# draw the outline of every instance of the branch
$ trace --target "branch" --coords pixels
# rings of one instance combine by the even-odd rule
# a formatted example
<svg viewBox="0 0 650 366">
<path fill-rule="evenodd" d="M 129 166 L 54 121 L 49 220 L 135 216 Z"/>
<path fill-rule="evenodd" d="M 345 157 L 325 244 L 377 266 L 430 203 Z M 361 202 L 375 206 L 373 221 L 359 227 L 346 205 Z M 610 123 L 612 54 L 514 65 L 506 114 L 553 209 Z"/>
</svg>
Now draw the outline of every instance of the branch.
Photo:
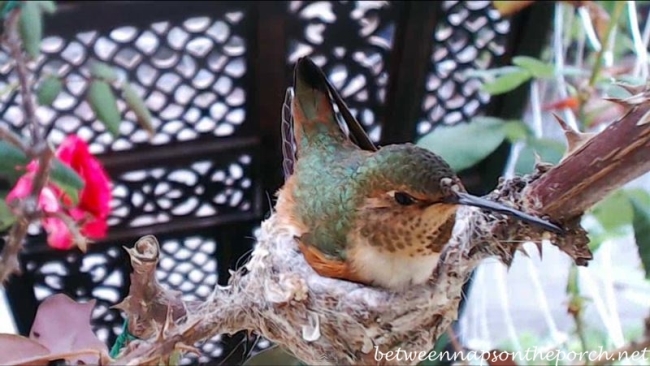
<svg viewBox="0 0 650 366">
<path fill-rule="evenodd" d="M 30 74 L 27 65 L 28 61 L 22 48 L 22 44 L 18 30 L 18 22 L 20 18 L 21 9 L 19 8 L 12 11 L 7 20 L 5 26 L 7 37 L 7 42 L 11 56 L 15 61 L 15 70 L 18 77 L 25 124 L 31 129 L 32 140 L 33 146 L 39 146 L 44 140 L 40 130 L 36 113 L 36 104 L 32 92 L 32 84 L 29 75 Z"/>
<path fill-rule="evenodd" d="M 570 219 L 578 217 L 608 194 L 650 170 L 650 115 L 650 92 L 645 92 L 617 102 L 625 106 L 627 110 L 623 116 L 586 142 L 543 176 L 528 187 L 526 194 L 530 200 L 532 209 L 557 220 Z"/>
<path fill-rule="evenodd" d="M 2 137 L 25 152 L 28 156 L 38 157 L 39 161 L 38 169 L 35 175 L 30 195 L 19 203 L 17 219 L 10 232 L 2 251 L 0 259 L 0 284 L 5 282 L 13 274 L 21 272 L 18 257 L 30 223 L 38 216 L 38 203 L 41 192 L 48 179 L 53 156 L 53 152 L 49 145 L 45 142 L 41 134 L 36 113 L 36 105 L 34 101 L 27 63 L 27 59 L 23 51 L 18 30 L 18 23 L 20 15 L 20 9 L 15 9 L 8 17 L 5 24 L 6 40 L 10 53 L 15 62 L 15 68 L 19 81 L 25 124 L 30 126 L 32 133 L 32 147 L 25 146 L 20 139 L 5 128 L 0 130 Z"/>
</svg>

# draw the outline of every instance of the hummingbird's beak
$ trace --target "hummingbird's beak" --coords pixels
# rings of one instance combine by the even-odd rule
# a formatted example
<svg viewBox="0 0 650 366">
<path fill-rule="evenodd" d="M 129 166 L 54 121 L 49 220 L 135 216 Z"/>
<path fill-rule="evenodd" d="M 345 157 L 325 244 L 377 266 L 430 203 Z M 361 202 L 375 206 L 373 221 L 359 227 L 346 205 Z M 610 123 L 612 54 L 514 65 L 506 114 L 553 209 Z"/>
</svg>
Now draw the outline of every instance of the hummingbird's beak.
<svg viewBox="0 0 650 366">
<path fill-rule="evenodd" d="M 517 219 L 559 234 L 563 234 L 564 230 L 557 226 L 549 222 L 523 212 L 493 201 L 478 197 L 462 192 L 456 192 L 454 198 L 451 198 L 451 203 L 477 207 L 491 211 L 500 213 L 511 216 Z"/>
</svg>

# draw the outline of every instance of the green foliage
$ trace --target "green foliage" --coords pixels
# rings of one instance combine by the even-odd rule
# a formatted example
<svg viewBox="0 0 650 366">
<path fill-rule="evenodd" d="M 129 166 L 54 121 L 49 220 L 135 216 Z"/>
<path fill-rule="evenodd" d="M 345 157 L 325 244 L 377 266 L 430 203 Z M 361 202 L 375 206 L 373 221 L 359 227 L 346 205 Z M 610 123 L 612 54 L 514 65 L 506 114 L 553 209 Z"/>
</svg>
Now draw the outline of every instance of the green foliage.
<svg viewBox="0 0 650 366">
<path fill-rule="evenodd" d="M 41 82 L 39 87 L 36 92 L 37 96 L 38 104 L 46 106 L 50 106 L 62 90 L 63 85 L 60 79 L 54 76 L 48 76 Z"/>
<path fill-rule="evenodd" d="M 495 118 L 475 118 L 469 123 L 461 123 L 451 126 L 443 126 L 436 129 L 419 140 L 418 145 L 436 153 L 446 160 L 455 171 L 460 171 L 471 167 L 485 158 L 497 148 L 504 140 L 506 136 L 503 121 Z"/>
<path fill-rule="evenodd" d="M 114 82 L 118 80 L 118 75 L 116 71 L 110 66 L 104 63 L 100 62 L 93 62 L 89 68 L 90 73 L 93 77 L 110 83 Z"/>
<path fill-rule="evenodd" d="M 56 10 L 57 9 L 55 1 L 33 1 L 38 4 L 40 8 L 44 13 L 53 14 Z"/>
<path fill-rule="evenodd" d="M 0 200 L 0 231 L 4 231 L 8 229 L 8 228 L 12 226 L 16 219 L 11 210 L 8 206 L 5 200 L 6 194 L 8 192 L 2 192 Z"/>
<path fill-rule="evenodd" d="M 521 151 L 516 164 L 515 169 L 516 174 L 521 175 L 528 174 L 532 172 L 534 168 L 536 160 L 535 155 L 538 155 L 542 161 L 547 163 L 556 164 L 561 160 L 565 150 L 565 145 L 557 141 L 544 138 L 538 138 L 529 137 L 524 148 Z"/>
<path fill-rule="evenodd" d="M 87 100 L 96 116 L 104 125 L 109 132 L 116 138 L 119 134 L 119 126 L 122 120 L 119 112 L 114 94 L 109 84 L 104 81 L 96 79 L 92 81 L 88 90 Z"/>
<path fill-rule="evenodd" d="M 0 156 L 3 156 L 0 160 L 0 174 L 13 181 L 26 172 L 26 166 L 30 161 L 28 157 L 19 149 L 4 141 L 0 141 Z M 84 181 L 73 169 L 66 165 L 55 157 L 52 162 L 52 167 L 50 175 L 50 179 L 76 202 L 78 198 L 79 193 L 84 186 Z"/>
<path fill-rule="evenodd" d="M 42 14 L 42 8 L 37 2 L 29 1 L 22 2 L 21 12 L 19 22 L 19 27 L 20 33 L 25 50 L 29 56 L 33 59 L 38 57 L 40 50 L 40 45 L 43 33 Z"/>
<path fill-rule="evenodd" d="M 245 366 L 253 366 L 272 365 L 293 366 L 297 366 L 302 364 L 298 359 L 286 351 L 281 347 L 275 345 L 260 352 L 254 356 L 246 360 L 243 364 Z"/>
<path fill-rule="evenodd" d="M 152 125 L 152 117 L 143 100 L 137 93 L 133 87 L 128 83 L 123 83 L 122 86 L 123 97 L 129 108 L 133 111 L 136 116 L 137 120 L 141 127 L 151 134 L 154 134 L 155 131 Z"/>
<path fill-rule="evenodd" d="M 25 166 L 29 163 L 29 159 L 21 150 L 4 141 L 0 141 L 0 156 L 3 156 L 0 160 L 0 175 L 5 178 L 13 181 L 23 174 Z"/>
<path fill-rule="evenodd" d="M 642 202 L 636 198 L 630 198 L 633 214 L 633 219 L 632 223 L 634 231 L 634 236 L 636 241 L 638 253 L 645 271 L 646 279 L 650 279 L 650 211 L 646 202 Z"/>
<path fill-rule="evenodd" d="M 446 331 L 437 339 L 431 352 L 435 352 L 437 356 L 446 349 L 450 342 L 449 335 Z M 431 357 L 430 359 L 428 358 L 419 363 L 418 366 L 437 366 L 445 364 L 445 360 L 441 360 L 441 357 Z"/>
<path fill-rule="evenodd" d="M 81 177 L 71 168 L 57 159 L 54 159 L 52 163 L 52 170 L 49 178 L 62 190 L 68 195 L 74 204 L 78 203 L 80 191 L 83 189 L 85 183 Z"/>
<path fill-rule="evenodd" d="M 492 95 L 497 95 L 506 93 L 511 91 L 515 89 L 531 79 L 532 75 L 528 70 L 524 69 L 518 69 L 518 70 L 508 73 L 502 75 L 490 82 L 486 83 L 482 85 L 482 90 Z"/>
<path fill-rule="evenodd" d="M 524 56 L 515 56 L 512 61 L 514 65 L 516 65 L 529 72 L 533 77 L 543 79 L 549 79 L 555 76 L 554 66 L 532 57 Z"/>
</svg>

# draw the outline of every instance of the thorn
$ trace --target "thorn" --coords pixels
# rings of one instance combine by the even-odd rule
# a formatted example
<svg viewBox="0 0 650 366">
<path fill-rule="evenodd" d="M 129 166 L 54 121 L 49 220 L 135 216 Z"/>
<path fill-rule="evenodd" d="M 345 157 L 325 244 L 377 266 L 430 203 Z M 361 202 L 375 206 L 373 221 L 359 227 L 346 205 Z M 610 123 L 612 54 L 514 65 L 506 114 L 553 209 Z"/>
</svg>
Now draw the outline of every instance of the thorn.
<svg viewBox="0 0 650 366">
<path fill-rule="evenodd" d="M 165 339 L 164 329 L 164 325 L 161 326 L 161 325 L 154 321 L 151 323 L 153 327 L 156 334 L 156 343 L 162 343 Z"/>
<path fill-rule="evenodd" d="M 567 150 L 563 158 L 563 159 L 572 154 L 576 150 L 586 143 L 591 138 L 597 134 L 593 133 L 583 133 L 576 131 L 567 124 L 561 117 L 554 113 L 553 115 L 565 134 L 565 137 L 567 141 Z"/>
<path fill-rule="evenodd" d="M 127 312 L 130 307 L 129 303 L 130 297 L 130 295 L 129 295 L 121 302 L 110 307 L 111 309 L 115 309 L 120 310 Z"/>
<path fill-rule="evenodd" d="M 166 317 L 163 326 L 163 332 L 164 334 L 168 333 L 171 328 L 175 325 L 173 318 L 173 310 L 171 304 L 168 303 L 167 306 Z"/>
<path fill-rule="evenodd" d="M 523 246 L 519 246 L 516 250 L 522 254 L 523 255 L 530 259 L 531 258 L 529 254 L 525 249 Z"/>
<path fill-rule="evenodd" d="M 638 94 L 644 92 L 646 89 L 646 85 L 641 86 L 641 85 L 634 86 L 634 85 L 619 83 L 615 83 L 616 86 L 618 86 L 622 88 L 632 95 Z"/>
<path fill-rule="evenodd" d="M 635 94 L 631 96 L 624 99 L 614 98 L 602 98 L 605 100 L 619 104 L 628 107 L 634 106 L 646 103 L 649 101 L 649 97 L 648 92 L 644 91 L 643 92 Z"/>
<path fill-rule="evenodd" d="M 610 97 L 604 97 L 603 100 L 613 103 L 617 104 L 617 105 L 626 109 L 631 107 L 633 105 L 628 104 L 625 99 L 616 98 Z"/>
<path fill-rule="evenodd" d="M 650 110 L 649 110 L 642 116 L 636 124 L 636 126 L 641 126 L 650 123 Z"/>
<path fill-rule="evenodd" d="M 542 247 L 543 249 L 543 243 L 540 241 L 536 242 L 534 242 L 535 246 L 537 247 L 540 258 L 541 261 L 543 258 L 543 252 Z"/>
<path fill-rule="evenodd" d="M 201 356 L 201 351 L 197 348 L 193 346 L 191 346 L 181 342 L 177 343 L 174 345 L 175 350 L 185 351 L 184 352 L 192 353 L 198 356 Z"/>
<path fill-rule="evenodd" d="M 123 246 L 124 249 L 130 257 L 132 264 L 142 265 L 143 263 L 136 257 L 139 255 L 136 249 L 134 248 L 129 248 L 125 246 Z"/>
</svg>

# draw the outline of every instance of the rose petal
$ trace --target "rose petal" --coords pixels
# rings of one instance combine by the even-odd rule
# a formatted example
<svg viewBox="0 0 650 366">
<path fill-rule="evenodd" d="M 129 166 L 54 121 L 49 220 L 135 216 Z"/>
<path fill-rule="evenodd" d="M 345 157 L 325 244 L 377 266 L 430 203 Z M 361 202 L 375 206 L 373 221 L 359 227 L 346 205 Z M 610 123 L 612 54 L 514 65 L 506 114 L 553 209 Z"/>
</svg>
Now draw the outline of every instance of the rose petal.
<svg viewBox="0 0 650 366">
<path fill-rule="evenodd" d="M 27 197 L 30 193 L 32 188 L 33 174 L 26 174 L 21 177 L 16 183 L 12 190 L 8 194 L 6 198 L 6 202 L 9 203 L 16 199 L 21 199 Z"/>
<path fill-rule="evenodd" d="M 49 246 L 56 249 L 62 250 L 66 250 L 71 248 L 73 244 L 73 241 L 69 230 L 65 223 L 61 220 L 57 218 L 50 217 L 42 220 L 42 224 L 44 228 L 48 233 L 47 240 Z"/>
<path fill-rule="evenodd" d="M 108 226 L 106 220 L 97 219 L 97 220 L 91 221 L 84 225 L 81 231 L 83 235 L 89 238 L 98 239 L 105 237 L 108 230 Z"/>
<path fill-rule="evenodd" d="M 41 192 L 39 199 L 39 206 L 42 210 L 46 212 L 53 213 L 60 211 L 60 205 L 56 195 L 53 190 L 49 187 L 44 187 Z"/>
<path fill-rule="evenodd" d="M 57 151 L 57 157 L 62 161 L 67 164 L 81 176 L 85 183 L 84 188 L 80 195 L 78 207 L 98 218 L 106 218 L 110 212 L 111 191 L 110 182 L 108 175 L 99 161 L 90 152 L 87 144 L 81 139 L 73 135 L 71 135 L 66 138 Z"/>
</svg>

